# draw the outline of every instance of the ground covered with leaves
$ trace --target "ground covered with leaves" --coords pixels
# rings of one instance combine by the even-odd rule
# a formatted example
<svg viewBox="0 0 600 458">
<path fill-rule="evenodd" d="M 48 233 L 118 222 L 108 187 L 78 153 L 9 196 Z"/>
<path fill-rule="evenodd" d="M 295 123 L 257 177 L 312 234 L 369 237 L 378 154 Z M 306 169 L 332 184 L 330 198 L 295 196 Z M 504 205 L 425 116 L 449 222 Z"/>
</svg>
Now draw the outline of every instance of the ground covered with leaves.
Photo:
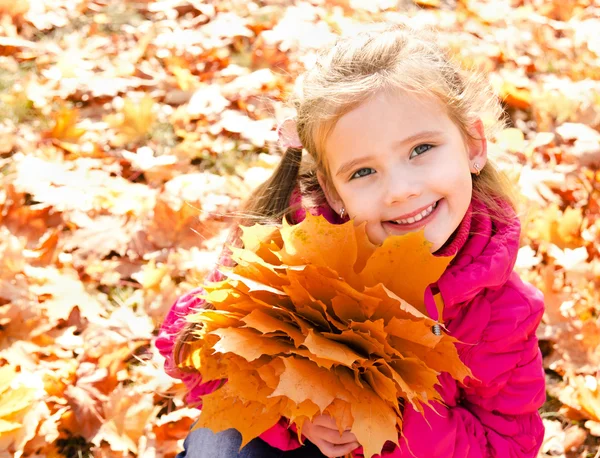
<svg viewBox="0 0 600 458">
<path fill-rule="evenodd" d="M 197 285 L 216 261 L 230 214 L 253 187 L 265 179 L 278 161 L 274 126 L 290 113 L 284 101 L 297 75 L 314 61 L 314 51 L 340 33 L 350 33 L 355 23 L 412 16 L 415 22 L 435 24 L 463 64 L 485 70 L 504 103 L 511 126 L 489 142 L 491 152 L 502 154 L 501 165 L 522 194 L 523 237 L 516 270 L 545 293 L 546 311 L 539 333 L 547 374 L 548 400 L 542 411 L 547 432 L 540 456 L 598 457 L 600 437 L 600 218 L 600 33 L 600 7 L 591 0 L 396 1 L 386 0 L 233 0 L 208 3 L 197 0 L 60 0 L 0 1 L 0 457 L 54 457 L 107 456 L 174 457 L 198 411 L 184 407 L 181 386 L 162 372 L 162 360 L 153 343 L 160 324 L 176 296 Z"/>
</svg>

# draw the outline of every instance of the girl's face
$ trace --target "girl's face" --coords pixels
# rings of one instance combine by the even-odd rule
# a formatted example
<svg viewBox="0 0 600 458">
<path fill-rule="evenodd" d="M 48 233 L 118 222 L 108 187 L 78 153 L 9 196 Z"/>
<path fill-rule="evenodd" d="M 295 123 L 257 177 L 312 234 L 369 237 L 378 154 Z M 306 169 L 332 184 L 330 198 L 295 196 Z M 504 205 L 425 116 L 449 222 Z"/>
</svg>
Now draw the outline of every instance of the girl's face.
<svg viewBox="0 0 600 458">
<path fill-rule="evenodd" d="M 324 147 L 331 178 L 329 187 L 321 174 L 319 179 L 330 205 L 338 213 L 345 207 L 346 214 L 358 224 L 366 221 L 367 235 L 374 244 L 381 244 L 386 237 L 424 229 L 425 238 L 432 243 L 432 251 L 438 250 L 450 237 L 460 224 L 470 204 L 472 193 L 471 173 L 476 173 L 475 162 L 482 169 L 487 159 L 486 143 L 480 121 L 472 127 L 472 134 L 481 140 L 466 142 L 457 127 L 446 114 L 439 102 L 407 93 L 380 92 L 368 101 L 341 117 L 327 139 Z"/>
</svg>

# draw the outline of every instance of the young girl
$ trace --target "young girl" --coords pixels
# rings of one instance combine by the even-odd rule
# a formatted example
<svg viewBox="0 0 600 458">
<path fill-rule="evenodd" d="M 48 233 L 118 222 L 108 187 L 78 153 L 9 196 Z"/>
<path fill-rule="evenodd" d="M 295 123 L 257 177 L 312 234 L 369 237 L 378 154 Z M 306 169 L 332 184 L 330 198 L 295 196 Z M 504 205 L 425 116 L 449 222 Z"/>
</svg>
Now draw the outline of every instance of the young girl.
<svg viewBox="0 0 600 458">
<path fill-rule="evenodd" d="M 406 405 L 400 448 L 388 441 L 382 450 L 382 457 L 535 457 L 543 439 L 543 426 L 538 411 L 545 399 L 544 371 L 535 332 L 543 313 L 542 294 L 512 272 L 519 245 L 520 228 L 509 186 L 487 156 L 483 116 L 501 118 L 498 102 L 479 78 L 466 76 L 439 46 L 435 33 L 397 25 L 382 25 L 341 40 L 320 54 L 316 65 L 302 77 L 295 103 L 297 116 L 280 130 L 287 149 L 274 175 L 251 196 L 245 212 L 269 222 L 280 221 L 284 214 L 292 223 L 302 221 L 306 210 L 326 217 L 331 223 L 365 222 L 370 241 L 380 244 L 388 236 L 423 229 L 435 255 L 456 255 L 445 272 L 425 295 L 427 310 L 434 319 L 442 319 L 451 334 L 463 343 L 457 346 L 461 358 L 475 376 L 461 384 L 442 373 L 439 389 L 444 401 L 422 415 Z M 354 457 L 362 456 L 362 449 L 350 430 L 340 435 L 331 417 L 322 415 L 303 425 L 304 446 L 298 440 L 295 426 L 284 419 L 238 452 L 242 437 L 234 429 L 215 434 L 203 428 L 191 432 L 179 457 L 337 457 L 351 452 Z M 190 335 L 184 316 L 203 304 L 195 290 L 177 300 L 166 319 L 156 344 L 166 359 L 166 370 L 189 386 L 188 402 L 199 404 L 201 396 L 216 389 L 218 382 L 202 384 L 198 373 L 183 373 L 175 364 Z M 439 293 L 444 303 L 443 316 L 439 318 L 433 296 Z"/>
</svg>

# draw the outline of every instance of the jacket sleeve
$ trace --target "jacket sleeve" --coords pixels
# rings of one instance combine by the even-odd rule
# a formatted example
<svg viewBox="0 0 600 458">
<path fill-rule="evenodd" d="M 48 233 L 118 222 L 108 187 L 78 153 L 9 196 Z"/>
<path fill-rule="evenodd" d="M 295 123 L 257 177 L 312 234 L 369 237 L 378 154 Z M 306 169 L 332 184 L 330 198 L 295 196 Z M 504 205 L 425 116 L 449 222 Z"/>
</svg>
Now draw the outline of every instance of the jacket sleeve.
<svg viewBox="0 0 600 458">
<path fill-rule="evenodd" d="M 447 397 L 456 399 L 453 405 L 443 406 L 436 404 L 437 413 L 427 407 L 425 417 L 408 405 L 404 415 L 403 436 L 400 440 L 400 447 L 395 447 L 388 452 L 383 451 L 382 456 L 392 458 L 408 457 L 481 458 L 495 457 L 510 458 L 536 457 L 543 440 L 544 428 L 538 410 L 545 401 L 545 379 L 541 354 L 536 336 L 536 329 L 541 320 L 543 312 L 543 300 L 540 292 L 534 288 L 519 283 L 518 287 L 506 285 L 502 293 L 480 298 L 470 306 L 489 307 L 489 320 L 477 343 L 461 355 L 464 361 L 472 370 L 474 377 L 458 385 L 447 378 L 441 389 L 445 400 L 449 391 L 456 393 Z"/>
<path fill-rule="evenodd" d="M 203 383 L 199 372 L 187 372 L 180 369 L 174 363 L 174 350 L 177 337 L 186 325 L 186 316 L 204 305 L 205 301 L 198 297 L 204 292 L 202 288 L 196 288 L 179 297 L 172 306 L 163 323 L 156 341 L 156 347 L 165 359 L 165 372 L 174 378 L 179 379 L 184 383 L 188 391 L 186 402 L 190 405 L 202 409 L 201 396 L 212 393 L 220 386 L 220 381 L 214 381 Z M 290 450 L 300 447 L 294 425 L 289 429 L 288 420 L 282 417 L 279 422 L 262 434 L 260 438 L 272 446 L 282 450 Z"/>
</svg>

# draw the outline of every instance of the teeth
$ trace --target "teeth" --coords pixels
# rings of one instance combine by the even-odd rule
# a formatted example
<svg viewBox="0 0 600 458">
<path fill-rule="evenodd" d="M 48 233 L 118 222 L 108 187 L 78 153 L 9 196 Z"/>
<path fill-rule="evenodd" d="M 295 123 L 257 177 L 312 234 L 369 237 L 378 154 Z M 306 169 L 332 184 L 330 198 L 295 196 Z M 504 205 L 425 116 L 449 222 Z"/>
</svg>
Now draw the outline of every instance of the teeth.
<svg viewBox="0 0 600 458">
<path fill-rule="evenodd" d="M 400 224 L 411 224 L 422 219 L 426 217 L 436 208 L 437 204 L 437 202 L 432 205 L 418 214 L 412 217 L 406 219 L 402 219 L 394 221 L 395 223 Z"/>
</svg>

